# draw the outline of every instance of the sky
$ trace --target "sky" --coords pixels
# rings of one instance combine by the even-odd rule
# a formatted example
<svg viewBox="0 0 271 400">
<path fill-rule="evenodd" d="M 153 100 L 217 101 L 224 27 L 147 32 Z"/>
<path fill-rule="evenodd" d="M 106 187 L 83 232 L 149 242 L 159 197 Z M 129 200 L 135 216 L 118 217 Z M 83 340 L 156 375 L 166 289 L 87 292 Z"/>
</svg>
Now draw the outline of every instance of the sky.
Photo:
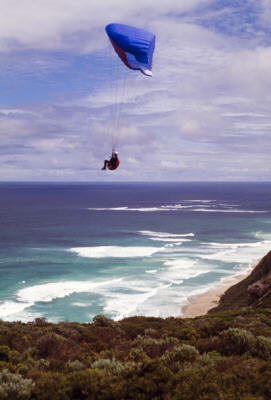
<svg viewBox="0 0 271 400">
<path fill-rule="evenodd" d="M 66 182 L 163 181 L 271 181 L 271 151 L 271 0 L 136 0 L 0 0 L 1 9 L 0 20 L 0 181 L 62 181 Z M 126 68 L 114 52 L 105 32 L 105 26 L 112 22 L 130 25 L 153 32 L 156 36 L 152 78 Z M 116 141 L 121 165 L 115 172 L 101 171 L 104 159 L 109 157 L 112 149 L 112 136 Z"/>
</svg>

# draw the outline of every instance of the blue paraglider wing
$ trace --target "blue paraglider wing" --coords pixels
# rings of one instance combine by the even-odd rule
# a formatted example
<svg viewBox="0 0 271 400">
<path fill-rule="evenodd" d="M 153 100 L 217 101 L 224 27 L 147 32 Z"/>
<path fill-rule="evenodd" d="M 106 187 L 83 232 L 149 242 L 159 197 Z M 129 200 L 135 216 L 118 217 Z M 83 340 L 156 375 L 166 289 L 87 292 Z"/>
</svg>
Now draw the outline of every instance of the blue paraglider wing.
<svg viewBox="0 0 271 400">
<path fill-rule="evenodd" d="M 125 65 L 130 68 L 136 70 L 140 70 L 144 74 L 148 76 L 152 76 L 152 59 L 155 46 L 155 35 L 145 30 L 126 25 L 113 23 L 106 26 L 106 31 L 115 50 Z"/>
</svg>

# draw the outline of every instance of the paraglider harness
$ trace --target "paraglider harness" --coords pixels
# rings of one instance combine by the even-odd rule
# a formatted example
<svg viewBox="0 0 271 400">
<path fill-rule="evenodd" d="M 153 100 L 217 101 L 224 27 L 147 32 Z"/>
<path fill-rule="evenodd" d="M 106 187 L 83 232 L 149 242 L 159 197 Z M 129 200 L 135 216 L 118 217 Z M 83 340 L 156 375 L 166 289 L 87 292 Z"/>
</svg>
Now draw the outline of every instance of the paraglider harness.
<svg viewBox="0 0 271 400">
<path fill-rule="evenodd" d="M 117 156 L 113 156 L 112 154 L 112 156 L 107 167 L 110 170 L 115 170 L 119 165 L 119 160 Z"/>
<path fill-rule="evenodd" d="M 119 161 L 118 156 L 116 152 L 113 152 L 111 157 L 109 161 L 107 160 L 104 161 L 104 165 L 102 169 L 102 170 L 106 170 L 107 167 L 110 170 L 116 170 L 119 165 Z"/>
</svg>

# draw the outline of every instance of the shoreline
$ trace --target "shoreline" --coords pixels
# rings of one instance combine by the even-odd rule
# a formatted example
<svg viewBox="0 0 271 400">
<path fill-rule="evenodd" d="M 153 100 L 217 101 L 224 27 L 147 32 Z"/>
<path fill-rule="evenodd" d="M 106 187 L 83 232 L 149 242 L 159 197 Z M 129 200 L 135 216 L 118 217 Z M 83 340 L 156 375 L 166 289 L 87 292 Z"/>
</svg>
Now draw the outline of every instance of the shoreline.
<svg viewBox="0 0 271 400">
<path fill-rule="evenodd" d="M 227 289 L 244 279 L 249 275 L 251 271 L 250 272 L 237 275 L 232 278 L 227 279 L 227 282 L 220 283 L 213 288 L 201 294 L 195 295 L 188 298 L 188 303 L 181 308 L 181 318 L 192 318 L 203 315 L 206 315 L 208 311 L 218 305 L 220 299 Z"/>
</svg>

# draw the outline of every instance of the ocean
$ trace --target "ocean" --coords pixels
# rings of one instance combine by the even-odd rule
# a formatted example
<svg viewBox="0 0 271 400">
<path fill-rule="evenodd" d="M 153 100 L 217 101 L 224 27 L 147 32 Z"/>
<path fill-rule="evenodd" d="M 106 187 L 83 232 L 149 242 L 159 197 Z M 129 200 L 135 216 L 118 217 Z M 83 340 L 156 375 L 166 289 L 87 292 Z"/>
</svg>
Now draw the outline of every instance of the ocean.
<svg viewBox="0 0 271 400">
<path fill-rule="evenodd" d="M 95 315 L 103 314 L 116 320 L 130 316 L 139 315 L 164 317 L 181 315 L 182 308 L 192 295 L 202 293 L 235 276 L 249 271 L 271 248 L 271 183 L 50 183 L 0 183 L 0 318 L 9 321 L 20 320 L 26 322 L 42 316 L 52 322 L 67 321 L 90 322 Z"/>
</svg>

